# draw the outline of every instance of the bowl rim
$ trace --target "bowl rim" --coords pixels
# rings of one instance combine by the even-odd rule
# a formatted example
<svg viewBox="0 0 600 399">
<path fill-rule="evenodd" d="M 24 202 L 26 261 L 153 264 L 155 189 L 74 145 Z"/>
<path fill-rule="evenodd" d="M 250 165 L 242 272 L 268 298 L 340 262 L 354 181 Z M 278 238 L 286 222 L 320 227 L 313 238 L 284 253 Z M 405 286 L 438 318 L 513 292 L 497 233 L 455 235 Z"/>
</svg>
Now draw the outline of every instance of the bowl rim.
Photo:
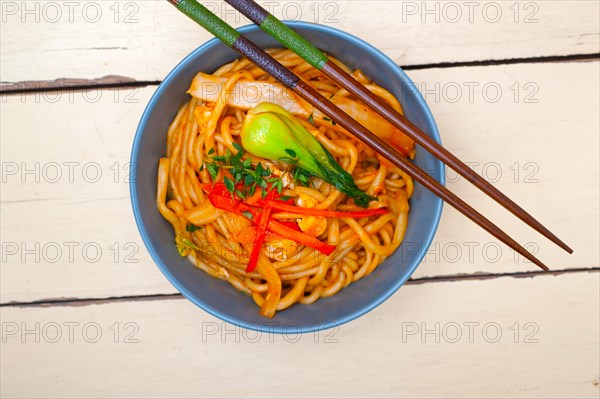
<svg viewBox="0 0 600 399">
<path fill-rule="evenodd" d="M 268 325 L 243 322 L 210 306 L 180 284 L 164 263 L 152 244 L 139 208 L 139 203 L 136 187 L 138 179 L 132 178 L 129 183 L 130 197 L 136 225 L 146 248 L 150 254 L 153 261 L 171 284 L 186 298 L 212 316 L 236 326 L 263 333 L 290 334 L 289 326 L 278 323 L 272 323 Z M 380 305 L 392 296 L 410 278 L 422 261 L 433 240 L 440 223 L 443 205 L 443 201 L 438 196 L 433 213 L 434 219 L 432 228 L 407 272 L 390 287 L 369 304 L 344 316 L 325 324 L 316 324 L 305 326 L 296 326 L 294 333 L 302 334 L 325 330 L 340 326 L 366 314 Z M 164 91 L 180 72 L 197 55 L 221 43 L 218 38 L 212 38 L 192 51 L 179 62 L 168 74 L 154 92 L 145 108 L 135 133 L 130 160 L 132 165 L 137 165 L 139 150 L 142 134 L 148 125 L 148 120 Z M 414 86 L 413 82 L 400 66 L 380 50 L 362 39 L 339 29 L 324 25 L 301 21 L 286 21 L 284 23 L 294 29 L 299 28 L 310 29 L 337 36 L 360 47 L 366 48 L 380 61 L 390 67 L 394 68 L 405 82 Z M 441 144 L 441 139 L 437 125 L 429 107 L 419 90 L 414 90 L 414 94 L 422 105 L 425 119 L 431 126 L 431 134 L 435 141 Z M 260 30 L 258 26 L 249 24 L 235 29 L 242 34 Z M 442 172 L 437 180 L 444 186 L 446 182 L 443 163 Z M 442 162 L 436 159 L 435 162 Z"/>
</svg>

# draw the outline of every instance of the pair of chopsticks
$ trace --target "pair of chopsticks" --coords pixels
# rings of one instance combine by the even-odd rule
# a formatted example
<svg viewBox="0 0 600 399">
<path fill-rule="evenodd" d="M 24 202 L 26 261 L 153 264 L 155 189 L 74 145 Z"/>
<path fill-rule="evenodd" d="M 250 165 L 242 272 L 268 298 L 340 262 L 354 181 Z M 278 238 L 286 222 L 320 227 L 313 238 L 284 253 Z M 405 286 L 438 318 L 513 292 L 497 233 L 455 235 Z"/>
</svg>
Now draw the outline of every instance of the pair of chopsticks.
<svg viewBox="0 0 600 399">
<path fill-rule="evenodd" d="M 252 42 L 195 0 L 168 0 L 187 16 L 203 27 L 230 47 L 239 52 L 326 115 L 331 118 L 361 141 L 368 145 L 425 187 L 466 216 L 495 237 L 544 270 L 549 270 L 545 265 L 489 220 L 402 155 L 394 148 L 364 127 Z M 428 151 L 530 226 L 569 253 L 574 251 L 518 205 L 467 166 L 455 156 L 424 133 L 420 129 L 336 65 L 323 53 L 252 0 L 224 0 L 229 4 L 314 67 L 321 71 L 364 102 Z"/>
</svg>

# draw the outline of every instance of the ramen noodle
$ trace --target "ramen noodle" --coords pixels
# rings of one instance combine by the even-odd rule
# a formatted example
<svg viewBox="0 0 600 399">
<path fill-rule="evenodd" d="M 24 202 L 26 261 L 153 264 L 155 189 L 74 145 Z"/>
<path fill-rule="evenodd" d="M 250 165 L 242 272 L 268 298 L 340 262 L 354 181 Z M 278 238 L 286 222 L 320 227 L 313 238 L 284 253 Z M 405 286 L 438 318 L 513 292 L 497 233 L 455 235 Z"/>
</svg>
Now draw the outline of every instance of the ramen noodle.
<svg viewBox="0 0 600 399">
<path fill-rule="evenodd" d="M 189 90 L 192 98 L 180 107 L 167 132 L 165 154 L 158 163 L 157 206 L 163 217 L 173 226 L 177 248 L 191 263 L 212 277 L 226 281 L 239 291 L 251 297 L 266 318 L 297 303 L 307 305 L 336 294 L 353 283 L 369 275 L 400 246 L 406 230 L 413 183 L 409 176 L 353 137 L 344 129 L 277 82 L 247 59 L 238 59 L 221 67 L 212 74 L 199 73 L 194 79 Z M 404 135 L 350 94 L 289 50 L 267 50 L 272 56 L 369 129 L 384 138 L 393 138 L 409 157 L 414 157 L 414 146 Z M 264 117 L 259 124 L 285 122 L 279 126 L 286 132 L 309 132 L 320 144 L 313 148 L 332 162 L 339 172 L 329 174 L 331 181 L 302 167 L 302 155 L 299 150 L 285 149 L 289 156 L 270 159 L 255 154 L 283 151 L 276 143 L 263 144 L 253 147 L 253 137 L 245 139 L 246 130 L 256 129 L 255 116 Z M 395 110 L 402 112 L 402 106 L 391 93 L 374 83 L 359 70 L 352 71 L 333 59 Z M 359 197 L 353 198 L 335 182 L 341 175 L 351 177 L 350 184 L 371 200 L 359 206 Z M 252 114 L 263 107 L 270 112 Z"/>
</svg>

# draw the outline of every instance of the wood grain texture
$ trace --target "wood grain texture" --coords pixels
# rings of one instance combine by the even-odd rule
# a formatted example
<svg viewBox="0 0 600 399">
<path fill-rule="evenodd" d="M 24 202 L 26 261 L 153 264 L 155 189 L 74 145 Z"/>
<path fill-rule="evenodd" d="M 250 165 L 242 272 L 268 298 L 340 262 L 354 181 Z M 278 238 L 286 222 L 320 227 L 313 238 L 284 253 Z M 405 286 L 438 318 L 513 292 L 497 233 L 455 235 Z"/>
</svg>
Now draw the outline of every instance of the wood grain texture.
<svg viewBox="0 0 600 399">
<path fill-rule="evenodd" d="M 129 155 L 135 129 L 144 107 L 155 87 L 137 89 L 80 91 L 7 96 L 3 98 L 1 128 L 2 185 L 1 202 L 3 257 L 1 288 L 2 303 L 64 298 L 91 298 L 169 293 L 176 292 L 153 264 L 135 227 L 131 210 L 127 183 Z M 455 175 L 448 173 L 448 186 L 523 243 L 529 243 L 554 270 L 598 266 L 599 208 L 597 184 L 599 178 L 598 141 L 598 62 L 437 69 L 410 72 L 411 76 L 425 93 L 439 126 L 445 145 L 487 177 L 573 247 L 576 253 L 570 256 L 551 244 Z M 458 213 L 446 206 L 435 241 L 414 277 L 536 270 Z M 503 93 L 496 103 L 492 101 L 495 86 Z M 462 88 L 461 98 L 456 102 L 452 87 Z M 409 243 L 415 251 L 420 243 Z M 474 87 L 472 97 L 467 85 Z M 515 102 L 515 93 L 519 93 L 520 100 Z"/>
<path fill-rule="evenodd" d="M 358 36 L 384 51 L 400 65 L 415 65 L 448 62 L 472 61 L 598 53 L 600 38 L 597 17 L 600 5 L 595 1 L 485 1 L 481 2 L 361 0 L 303 1 L 294 2 L 262 1 L 278 18 L 316 22 L 342 29 Z M 67 85 L 75 81 L 99 79 L 111 75 L 118 75 L 123 80 L 153 81 L 162 80 L 181 58 L 212 37 L 208 33 L 183 16 L 165 1 L 119 1 L 83 1 L 75 3 L 50 2 L 2 2 L 3 22 L 0 29 L 2 84 L 19 88 L 22 81 L 39 81 L 42 88 L 59 78 L 72 78 L 59 84 Z M 250 23 L 222 1 L 208 1 L 204 4 L 235 27 Z"/>
<path fill-rule="evenodd" d="M 576 273 L 559 277 L 537 277 L 533 279 L 498 278 L 493 280 L 431 284 L 404 287 L 384 304 L 362 318 L 333 330 L 299 336 L 292 332 L 279 336 L 261 335 L 227 325 L 201 311 L 185 299 L 129 302 L 72 307 L 0 308 L 3 323 L 1 396 L 10 398 L 31 397 L 65 398 L 72 397 L 281 397 L 282 393 L 291 397 L 469 397 L 486 398 L 509 397 L 597 398 L 599 393 L 599 273 Z M 35 335 L 36 327 L 39 331 L 39 344 Z"/>
</svg>

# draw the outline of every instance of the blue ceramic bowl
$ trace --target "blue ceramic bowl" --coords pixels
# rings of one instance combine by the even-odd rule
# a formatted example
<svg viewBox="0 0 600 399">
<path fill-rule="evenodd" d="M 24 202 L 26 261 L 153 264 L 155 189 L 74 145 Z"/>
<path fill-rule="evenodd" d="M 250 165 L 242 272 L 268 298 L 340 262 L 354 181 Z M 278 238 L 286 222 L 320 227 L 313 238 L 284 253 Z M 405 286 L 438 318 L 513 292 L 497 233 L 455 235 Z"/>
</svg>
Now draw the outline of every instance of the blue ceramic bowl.
<svg viewBox="0 0 600 399">
<path fill-rule="evenodd" d="M 241 56 L 214 38 L 196 49 L 174 68 L 154 93 L 140 121 L 133 144 L 131 162 L 137 166 L 137 176 L 130 185 L 131 199 L 137 225 L 147 249 L 164 275 L 184 296 L 209 313 L 232 324 L 264 332 L 285 333 L 308 332 L 330 328 L 350 321 L 370 311 L 383 302 L 402 286 L 418 266 L 432 241 L 441 216 L 442 201 L 418 184 L 410 201 L 411 208 L 405 240 L 401 247 L 369 276 L 350 286 L 331 298 L 324 298 L 311 305 L 295 305 L 269 320 L 259 316 L 258 309 L 251 298 L 241 294 L 226 282 L 210 277 L 178 254 L 171 225 L 159 214 L 155 204 L 158 159 L 164 155 L 167 128 L 182 103 L 189 97 L 186 92 L 195 74 L 200 71 L 211 73 L 220 66 Z M 401 100 L 407 117 L 429 135 L 439 142 L 440 138 L 430 110 L 410 79 L 391 59 L 367 43 L 349 34 L 330 27 L 301 22 L 290 22 L 289 25 L 321 49 L 339 59 L 352 68 L 359 67 L 378 84 L 388 89 Z M 440 182 L 444 183 L 443 165 L 423 150 L 417 149 L 416 163 Z M 262 48 L 282 46 L 275 40 L 252 24 L 239 30 Z"/>
</svg>

